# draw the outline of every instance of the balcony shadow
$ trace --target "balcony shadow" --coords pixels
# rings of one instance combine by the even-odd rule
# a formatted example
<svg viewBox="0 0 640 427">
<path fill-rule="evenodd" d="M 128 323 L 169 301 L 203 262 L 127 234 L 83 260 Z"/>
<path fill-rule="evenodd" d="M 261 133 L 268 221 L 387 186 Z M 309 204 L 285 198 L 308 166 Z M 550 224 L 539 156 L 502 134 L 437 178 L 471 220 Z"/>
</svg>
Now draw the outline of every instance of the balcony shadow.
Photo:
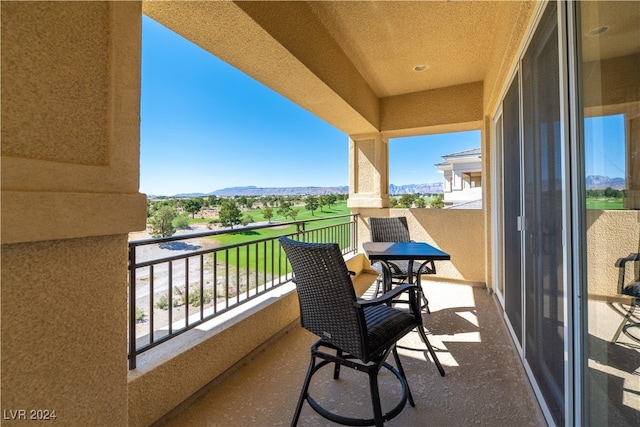
<svg viewBox="0 0 640 427">
<path fill-rule="evenodd" d="M 202 248 L 203 246 L 190 244 L 185 242 L 176 241 L 174 242 L 170 242 L 160 243 L 159 246 L 160 249 L 163 249 L 175 251 L 194 251 Z"/>
<path fill-rule="evenodd" d="M 640 353 L 640 348 L 635 344 L 611 343 L 593 335 L 589 335 L 588 339 L 589 351 L 588 383 L 589 407 L 589 415 L 592 425 L 640 425 L 640 396 L 640 388 L 634 385 L 639 383 Z M 636 402 L 635 407 L 632 402 Z"/>
</svg>

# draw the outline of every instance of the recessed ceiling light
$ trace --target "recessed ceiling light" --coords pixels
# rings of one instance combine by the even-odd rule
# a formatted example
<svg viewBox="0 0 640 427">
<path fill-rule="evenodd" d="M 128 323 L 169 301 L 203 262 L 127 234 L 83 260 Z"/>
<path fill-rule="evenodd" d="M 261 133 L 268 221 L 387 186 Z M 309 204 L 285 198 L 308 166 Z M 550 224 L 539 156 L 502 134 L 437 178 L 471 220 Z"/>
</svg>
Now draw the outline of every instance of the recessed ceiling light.
<svg viewBox="0 0 640 427">
<path fill-rule="evenodd" d="M 426 70 L 428 67 L 427 65 L 423 64 L 419 64 L 414 67 L 414 71 L 416 71 L 418 72 Z"/>
<path fill-rule="evenodd" d="M 607 26 L 600 26 L 595 28 L 594 28 L 589 31 L 588 31 L 587 35 L 590 36 L 595 36 L 603 33 L 609 29 L 609 27 Z"/>
</svg>

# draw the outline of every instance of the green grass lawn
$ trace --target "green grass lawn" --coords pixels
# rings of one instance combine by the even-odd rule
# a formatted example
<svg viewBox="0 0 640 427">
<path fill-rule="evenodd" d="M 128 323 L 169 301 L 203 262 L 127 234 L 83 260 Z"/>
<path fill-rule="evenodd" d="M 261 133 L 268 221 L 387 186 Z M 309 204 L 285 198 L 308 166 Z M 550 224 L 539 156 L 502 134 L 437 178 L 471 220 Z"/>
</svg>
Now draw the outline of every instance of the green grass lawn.
<svg viewBox="0 0 640 427">
<path fill-rule="evenodd" d="M 624 204 L 623 199 L 617 198 L 603 199 L 587 198 L 586 204 L 587 210 L 615 210 L 624 209 Z"/>
<path fill-rule="evenodd" d="M 224 251 L 217 252 L 217 262 L 227 262 L 233 266 L 240 265 L 242 269 L 247 265 L 251 266 L 258 265 L 258 271 L 271 271 L 272 262 L 277 264 L 280 260 L 284 260 L 284 255 L 281 251 L 279 244 L 276 242 L 273 247 L 269 242 L 265 245 L 253 245 L 240 247 L 238 250 Z M 264 239 L 277 237 L 296 232 L 296 225 L 289 225 L 277 226 L 278 223 L 292 222 L 290 218 L 285 218 L 281 216 L 276 216 L 270 221 L 277 227 L 257 230 L 244 230 L 240 228 L 227 234 L 206 238 L 221 246 L 229 246 Z M 331 208 L 326 207 L 317 210 L 312 213 L 303 207 L 295 207 L 300 209 L 300 214 L 296 217 L 296 221 L 301 221 L 349 214 L 350 210 L 344 201 L 335 203 Z M 345 217 L 317 221 L 307 224 L 306 230 L 310 230 L 348 222 L 350 218 Z M 267 221 L 263 218 L 260 208 L 246 213 L 252 216 L 254 222 L 262 222 Z M 196 219 L 189 222 L 207 222 L 208 220 Z M 286 266 L 280 269 L 284 274 Z"/>
</svg>

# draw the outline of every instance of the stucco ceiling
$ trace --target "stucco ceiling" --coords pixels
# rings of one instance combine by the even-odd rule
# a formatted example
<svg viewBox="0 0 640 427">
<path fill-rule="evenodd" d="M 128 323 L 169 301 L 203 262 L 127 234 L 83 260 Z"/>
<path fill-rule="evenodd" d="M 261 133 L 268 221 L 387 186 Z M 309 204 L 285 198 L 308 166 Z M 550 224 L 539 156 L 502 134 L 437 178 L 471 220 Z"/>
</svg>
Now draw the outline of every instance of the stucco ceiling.
<svg viewBox="0 0 640 427">
<path fill-rule="evenodd" d="M 483 80 L 487 70 L 489 58 L 488 51 L 492 50 L 495 36 L 495 27 L 508 17 L 500 10 L 498 3 L 483 1 L 425 1 L 421 2 L 310 2 L 310 8 L 380 98 Z M 415 71 L 414 67 L 421 65 L 428 67 L 423 71 Z"/>
</svg>

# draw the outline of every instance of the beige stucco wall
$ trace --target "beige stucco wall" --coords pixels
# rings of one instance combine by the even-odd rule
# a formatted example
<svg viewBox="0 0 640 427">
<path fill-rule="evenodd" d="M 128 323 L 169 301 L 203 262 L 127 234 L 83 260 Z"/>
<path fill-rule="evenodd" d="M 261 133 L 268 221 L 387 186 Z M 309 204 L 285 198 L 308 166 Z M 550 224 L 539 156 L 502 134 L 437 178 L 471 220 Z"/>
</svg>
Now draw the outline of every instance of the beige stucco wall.
<svg viewBox="0 0 640 427">
<path fill-rule="evenodd" d="M 126 425 L 127 409 L 126 353 L 127 343 L 127 304 L 126 281 L 121 278 L 127 267 L 126 235 L 2 245 L 2 410 L 32 409 L 55 410 L 58 425 L 72 426 L 101 425 Z M 5 420 L 2 425 L 15 425 Z M 25 420 L 25 424 L 32 425 L 33 421 Z"/>
<path fill-rule="evenodd" d="M 587 210 L 587 275 L 588 293 L 598 295 L 614 295 L 617 291 L 618 275 L 619 271 L 615 264 L 618 259 L 640 251 L 640 242 L 638 238 L 640 234 L 640 211 L 622 210 Z"/>
<path fill-rule="evenodd" d="M 288 284 L 250 303 L 238 313 L 234 312 L 220 317 L 140 355 L 137 361 L 138 368 L 129 372 L 129 389 L 128 402 L 130 426 L 147 426 L 161 418 L 225 372 L 236 368 L 276 337 L 291 327 L 299 324 L 299 306 L 294 284 Z M 362 294 L 375 279 L 375 275 L 359 274 L 368 264 L 362 254 L 347 258 L 347 268 L 359 275 L 353 279 L 357 294 Z"/>
<path fill-rule="evenodd" d="M 144 195 L 138 193 L 139 155 L 140 33 L 141 16 L 139 2 L 1 2 L 2 151 L 2 309 L 2 410 L 37 409 L 56 411 L 58 425 L 127 425 L 127 232 L 145 228 L 146 202 Z M 29 420 L 3 420 L 3 425 L 34 424 Z"/>
<path fill-rule="evenodd" d="M 393 217 L 406 216 L 411 237 L 414 241 L 424 241 L 448 253 L 451 257 L 451 261 L 438 261 L 436 265 L 437 275 L 433 278 L 437 278 L 478 283 L 485 283 L 485 247 L 484 214 L 482 210 L 409 209 L 367 209 L 359 208 L 356 213 L 359 213 L 358 233 L 359 245 L 370 240 L 367 219 L 372 216 L 377 217 Z"/>
</svg>

